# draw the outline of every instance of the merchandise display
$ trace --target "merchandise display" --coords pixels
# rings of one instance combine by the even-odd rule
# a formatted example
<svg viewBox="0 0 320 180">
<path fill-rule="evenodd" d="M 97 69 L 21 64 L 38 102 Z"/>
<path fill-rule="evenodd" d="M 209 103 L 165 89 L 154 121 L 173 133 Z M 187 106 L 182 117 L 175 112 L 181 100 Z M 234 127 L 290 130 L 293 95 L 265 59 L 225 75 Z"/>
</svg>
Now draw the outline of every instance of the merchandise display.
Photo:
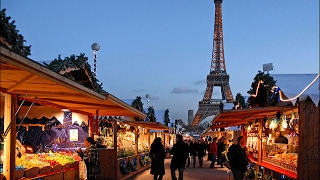
<svg viewBox="0 0 320 180">
<path fill-rule="evenodd" d="M 299 139 L 298 135 L 299 129 L 298 124 L 298 120 L 293 114 L 291 118 L 281 117 L 277 119 L 273 118 L 267 120 L 260 125 L 259 122 L 248 124 L 246 125 L 245 129 L 247 137 L 247 145 L 248 156 L 252 162 L 265 167 L 282 174 L 289 174 L 292 176 L 296 176 L 298 167 L 298 154 L 299 148 L 298 144 Z M 259 157 L 259 152 L 261 152 L 261 157 Z"/>
<path fill-rule="evenodd" d="M 139 125 L 138 130 L 138 153 L 141 154 L 139 153 L 144 153 L 149 152 L 149 141 L 148 143 L 149 135 L 148 130 L 144 128 L 141 128 Z"/>
<path fill-rule="evenodd" d="M 22 158 L 16 158 L 16 166 L 26 169 L 26 170 L 35 167 L 43 168 L 44 167 L 49 166 L 53 167 L 60 164 L 63 166 L 68 163 L 71 164 L 77 161 L 79 161 L 82 159 L 76 154 L 78 153 L 70 152 L 58 152 L 54 153 L 48 152 L 50 153 L 29 154 L 25 154 L 27 155 L 20 157 Z"/>
<path fill-rule="evenodd" d="M 298 165 L 298 141 L 299 139 L 297 135 L 299 131 L 298 122 L 297 124 L 298 120 L 293 114 L 291 119 L 282 118 L 279 120 L 273 120 L 265 125 L 266 127 L 269 123 L 270 130 L 271 129 L 268 137 L 263 139 L 262 144 L 262 161 L 284 169 L 285 170 L 291 171 L 296 173 Z"/>
<path fill-rule="evenodd" d="M 136 147 L 135 138 L 134 127 L 126 126 L 126 127 L 118 129 L 117 138 L 117 154 L 118 158 L 135 155 L 135 145 Z"/>
</svg>

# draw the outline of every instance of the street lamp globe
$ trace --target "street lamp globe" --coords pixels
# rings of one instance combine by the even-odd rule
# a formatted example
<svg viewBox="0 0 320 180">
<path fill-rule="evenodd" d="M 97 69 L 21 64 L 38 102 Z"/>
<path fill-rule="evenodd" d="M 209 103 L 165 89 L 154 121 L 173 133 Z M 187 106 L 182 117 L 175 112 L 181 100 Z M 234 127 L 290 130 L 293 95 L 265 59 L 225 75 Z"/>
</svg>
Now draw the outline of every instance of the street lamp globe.
<svg viewBox="0 0 320 180">
<path fill-rule="evenodd" d="M 93 49 L 91 50 L 98 51 L 100 49 L 100 45 L 97 43 L 93 43 L 91 47 Z"/>
</svg>

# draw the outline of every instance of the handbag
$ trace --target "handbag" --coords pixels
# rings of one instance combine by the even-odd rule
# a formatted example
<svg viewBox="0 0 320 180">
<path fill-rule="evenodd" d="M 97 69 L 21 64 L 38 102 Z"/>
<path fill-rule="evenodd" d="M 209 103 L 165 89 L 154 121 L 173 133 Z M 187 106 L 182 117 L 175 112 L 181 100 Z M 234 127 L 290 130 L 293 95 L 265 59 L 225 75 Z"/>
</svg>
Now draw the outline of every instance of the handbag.
<svg viewBox="0 0 320 180">
<path fill-rule="evenodd" d="M 98 164 L 95 164 L 90 167 L 91 169 L 92 174 L 96 175 L 101 173 L 103 171 L 101 169 L 99 159 L 97 163 Z"/>
</svg>

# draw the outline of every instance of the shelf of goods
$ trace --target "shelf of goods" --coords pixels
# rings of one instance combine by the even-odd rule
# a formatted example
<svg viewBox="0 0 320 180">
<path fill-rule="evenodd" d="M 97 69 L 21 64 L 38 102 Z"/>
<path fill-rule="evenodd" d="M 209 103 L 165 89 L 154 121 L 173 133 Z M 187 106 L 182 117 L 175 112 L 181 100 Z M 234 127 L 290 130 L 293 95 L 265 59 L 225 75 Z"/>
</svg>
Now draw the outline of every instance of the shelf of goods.
<svg viewBox="0 0 320 180">
<path fill-rule="evenodd" d="M 29 154 L 25 155 L 20 158 L 16 157 L 16 162 L 15 179 L 25 179 L 51 177 L 53 176 L 59 178 L 62 173 L 62 177 L 66 177 L 68 179 L 77 178 L 79 173 L 78 168 L 79 162 L 81 159 L 76 153 L 70 152 L 58 152 L 54 153 L 50 152 L 49 153 Z M 1 167 L 0 172 L 1 170 L 1 174 L 3 170 Z"/>
<path fill-rule="evenodd" d="M 248 156 L 251 162 L 258 165 L 277 173 L 285 175 L 291 178 L 297 178 L 298 160 L 298 150 L 299 152 L 298 143 L 298 135 L 297 137 L 298 128 L 296 123 L 292 125 L 292 129 L 284 128 L 286 124 L 282 125 L 281 120 L 276 124 L 271 125 L 276 121 L 272 119 L 270 123 L 269 120 L 264 124 L 262 125 L 261 136 L 260 138 L 259 133 L 259 124 L 253 124 L 249 126 L 251 127 L 246 129 L 247 135 L 247 148 Z M 286 142 L 280 143 L 275 143 L 279 136 L 281 136 L 282 140 L 286 139 Z M 260 152 L 259 148 L 261 148 L 261 157 L 259 156 Z M 261 141 L 261 146 L 258 145 Z"/>
<path fill-rule="evenodd" d="M 274 144 L 270 144 L 264 145 L 263 153 L 262 158 L 262 165 L 267 168 L 283 174 L 289 177 L 293 178 L 297 178 L 298 157 L 298 147 L 297 145 L 289 144 L 284 144 L 272 143 Z"/>
<path fill-rule="evenodd" d="M 99 174 L 97 178 L 102 179 L 114 179 L 119 180 L 126 179 L 132 176 L 137 173 L 142 171 L 150 167 L 150 158 L 148 157 L 149 147 L 149 132 L 142 128 L 126 125 L 119 125 L 117 129 L 116 138 L 115 140 L 112 140 L 116 137 L 112 136 L 107 136 L 108 140 L 101 140 L 101 142 L 112 142 L 109 146 L 102 144 L 108 148 L 98 148 L 99 154 L 99 158 L 105 160 L 100 162 L 101 166 L 104 173 Z M 113 146 L 113 141 L 117 142 L 115 148 Z M 99 138 L 101 139 L 105 138 L 100 136 Z"/>
</svg>

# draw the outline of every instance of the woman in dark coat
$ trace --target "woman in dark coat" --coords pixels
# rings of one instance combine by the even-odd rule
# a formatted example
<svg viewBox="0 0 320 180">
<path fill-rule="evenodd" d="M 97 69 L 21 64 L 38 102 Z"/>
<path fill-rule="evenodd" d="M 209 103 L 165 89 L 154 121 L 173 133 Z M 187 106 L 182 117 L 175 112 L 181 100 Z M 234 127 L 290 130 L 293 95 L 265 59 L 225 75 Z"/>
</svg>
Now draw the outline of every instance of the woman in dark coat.
<svg viewBox="0 0 320 180">
<path fill-rule="evenodd" d="M 164 148 L 162 144 L 162 141 L 160 137 L 157 137 L 153 142 L 151 145 L 151 149 L 149 155 L 152 161 L 151 162 L 151 169 L 150 174 L 153 174 L 154 176 L 154 180 L 162 180 L 163 176 L 164 174 L 165 176 L 164 160 L 166 156 L 166 154 Z"/>
</svg>

